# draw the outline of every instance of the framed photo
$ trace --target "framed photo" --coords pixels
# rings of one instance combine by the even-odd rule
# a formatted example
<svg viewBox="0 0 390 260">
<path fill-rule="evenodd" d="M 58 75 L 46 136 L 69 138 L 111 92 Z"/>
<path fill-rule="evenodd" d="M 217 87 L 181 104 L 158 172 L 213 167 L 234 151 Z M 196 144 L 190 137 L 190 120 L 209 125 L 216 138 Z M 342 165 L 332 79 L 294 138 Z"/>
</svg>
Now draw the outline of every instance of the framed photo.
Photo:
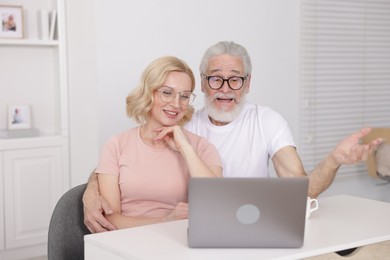
<svg viewBox="0 0 390 260">
<path fill-rule="evenodd" d="M 0 16 L 1 20 L 0 29 L 0 38 L 23 38 L 23 30 L 24 32 L 23 23 L 23 10 L 22 6 L 12 6 L 0 5 Z"/>
<path fill-rule="evenodd" d="M 31 128 L 30 111 L 30 106 L 28 105 L 9 105 L 8 108 L 8 129 L 26 129 Z"/>
</svg>

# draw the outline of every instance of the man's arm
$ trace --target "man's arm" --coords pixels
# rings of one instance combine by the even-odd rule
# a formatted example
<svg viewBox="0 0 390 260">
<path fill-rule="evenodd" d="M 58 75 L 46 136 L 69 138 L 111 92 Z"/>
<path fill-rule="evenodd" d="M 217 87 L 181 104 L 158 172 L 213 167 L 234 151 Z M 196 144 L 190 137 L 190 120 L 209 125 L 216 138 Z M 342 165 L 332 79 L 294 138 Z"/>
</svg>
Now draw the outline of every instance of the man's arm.
<svg viewBox="0 0 390 260">
<path fill-rule="evenodd" d="M 360 141 L 362 137 L 367 135 L 371 130 L 371 128 L 364 128 L 359 131 L 346 138 L 338 144 L 334 150 L 321 161 L 309 175 L 309 187 L 308 196 L 315 198 L 329 187 L 335 178 L 337 171 L 341 165 L 351 165 L 366 160 L 369 154 L 375 150 L 382 141 L 381 138 L 376 139 L 367 144 L 361 144 Z M 304 176 L 306 175 L 302 162 L 294 147 L 288 146 L 281 149 L 274 155 L 272 159 L 276 172 L 279 177 Z"/>
<path fill-rule="evenodd" d="M 318 164 L 309 176 L 310 180 L 309 197 L 317 197 L 319 194 L 327 189 L 333 181 L 337 172 L 341 165 L 352 165 L 367 160 L 369 154 L 371 153 L 382 143 L 383 139 L 379 138 L 373 140 L 367 144 L 361 144 L 361 138 L 367 135 L 371 130 L 371 128 L 364 128 L 342 140 L 330 154 Z"/>
<path fill-rule="evenodd" d="M 97 174 L 93 171 L 90 177 L 85 191 L 83 196 L 84 218 L 84 222 L 88 229 L 93 233 L 108 231 L 113 230 L 118 229 L 113 225 L 104 217 L 103 213 L 108 214 L 112 213 L 112 211 L 108 204 L 100 194 L 98 185 Z"/>
</svg>

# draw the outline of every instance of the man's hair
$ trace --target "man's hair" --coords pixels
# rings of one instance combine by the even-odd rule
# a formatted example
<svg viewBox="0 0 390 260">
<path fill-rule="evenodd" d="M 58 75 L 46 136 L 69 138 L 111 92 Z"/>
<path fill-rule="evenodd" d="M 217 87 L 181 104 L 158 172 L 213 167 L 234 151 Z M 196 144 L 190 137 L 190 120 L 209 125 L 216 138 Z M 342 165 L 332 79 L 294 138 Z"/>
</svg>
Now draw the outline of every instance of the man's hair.
<svg viewBox="0 0 390 260">
<path fill-rule="evenodd" d="M 225 54 L 233 56 L 241 57 L 243 61 L 244 68 L 246 75 L 252 74 L 251 73 L 252 68 L 251 61 L 251 60 L 247 51 L 243 46 L 231 41 L 221 41 L 212 46 L 207 49 L 201 61 L 200 66 L 199 68 L 201 73 L 205 74 L 210 58 L 215 57 L 213 56 L 221 55 Z"/>
<path fill-rule="evenodd" d="M 187 74 L 191 80 L 191 91 L 193 91 L 195 87 L 195 79 L 191 69 L 184 61 L 172 56 L 166 56 L 158 58 L 148 65 L 143 72 L 137 87 L 126 97 L 126 111 L 128 116 L 136 121 L 136 122 L 141 124 L 146 122 L 150 117 L 150 112 L 154 103 L 153 93 L 165 83 L 167 77 L 170 72 L 182 72 Z M 180 125 L 190 120 L 195 109 L 190 105 L 188 105 L 185 115 L 179 123 Z"/>
</svg>

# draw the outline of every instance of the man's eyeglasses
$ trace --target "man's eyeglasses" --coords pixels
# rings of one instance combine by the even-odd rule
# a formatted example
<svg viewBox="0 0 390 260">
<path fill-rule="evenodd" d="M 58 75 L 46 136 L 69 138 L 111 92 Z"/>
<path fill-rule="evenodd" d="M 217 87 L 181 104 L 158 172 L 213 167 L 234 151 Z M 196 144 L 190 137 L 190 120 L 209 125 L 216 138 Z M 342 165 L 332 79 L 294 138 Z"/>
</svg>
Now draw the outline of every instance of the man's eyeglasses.
<svg viewBox="0 0 390 260">
<path fill-rule="evenodd" d="M 195 94 L 189 91 L 180 92 L 176 92 L 171 88 L 167 87 L 163 87 L 163 88 L 158 89 L 159 94 L 162 101 L 166 103 L 172 102 L 178 94 L 179 96 L 179 100 L 181 105 L 188 105 L 192 103 L 195 100 L 196 96 Z"/>
<path fill-rule="evenodd" d="M 244 83 L 244 82 L 247 78 L 247 76 L 243 77 L 238 76 L 234 76 L 227 79 L 225 79 L 219 76 L 209 76 L 203 75 L 204 78 L 207 79 L 209 87 L 212 89 L 217 90 L 221 88 L 224 84 L 226 81 L 228 85 L 232 90 L 237 90 L 241 89 Z"/>
</svg>

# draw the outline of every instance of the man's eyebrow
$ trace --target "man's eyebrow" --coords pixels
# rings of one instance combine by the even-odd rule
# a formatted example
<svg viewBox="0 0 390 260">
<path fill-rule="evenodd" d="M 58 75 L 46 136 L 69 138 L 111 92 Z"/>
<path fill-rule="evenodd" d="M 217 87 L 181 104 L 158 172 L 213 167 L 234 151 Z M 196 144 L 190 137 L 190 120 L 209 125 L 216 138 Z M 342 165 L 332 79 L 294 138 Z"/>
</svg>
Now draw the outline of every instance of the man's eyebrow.
<svg viewBox="0 0 390 260">
<path fill-rule="evenodd" d="M 239 70 L 231 70 L 230 72 L 237 74 L 241 74 L 241 71 Z M 223 70 L 219 69 L 214 69 L 216 70 L 211 70 L 211 74 L 216 72 L 220 72 Z"/>
<path fill-rule="evenodd" d="M 216 70 L 211 70 L 211 74 L 217 72 L 222 71 L 219 69 L 214 69 Z"/>
</svg>

